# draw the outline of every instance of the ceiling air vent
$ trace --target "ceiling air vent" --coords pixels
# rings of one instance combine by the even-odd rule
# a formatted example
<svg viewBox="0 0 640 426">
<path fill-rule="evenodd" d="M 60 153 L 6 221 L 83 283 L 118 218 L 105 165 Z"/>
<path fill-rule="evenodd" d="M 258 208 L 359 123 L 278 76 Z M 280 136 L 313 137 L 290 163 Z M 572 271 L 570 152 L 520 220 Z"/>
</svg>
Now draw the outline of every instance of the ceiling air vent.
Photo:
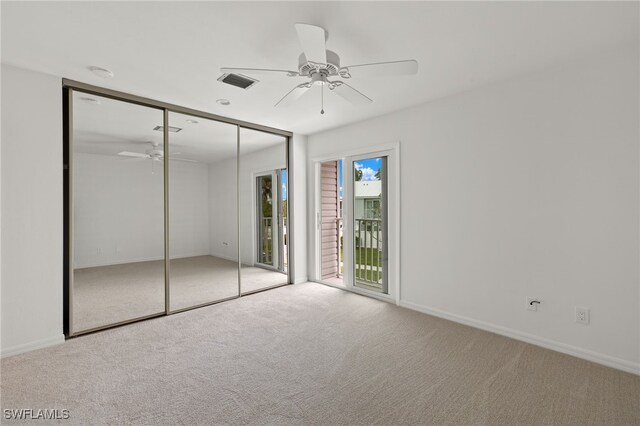
<svg viewBox="0 0 640 426">
<path fill-rule="evenodd" d="M 258 80 L 253 79 L 249 77 L 243 75 L 231 73 L 226 73 L 221 76 L 218 80 L 224 83 L 237 87 L 244 89 L 248 89 L 258 82 Z"/>
<path fill-rule="evenodd" d="M 181 131 L 182 129 L 182 128 L 170 126 L 168 126 L 168 132 L 176 133 Z M 164 130 L 163 126 L 159 125 L 157 126 L 155 126 L 153 130 L 163 132 Z"/>
</svg>

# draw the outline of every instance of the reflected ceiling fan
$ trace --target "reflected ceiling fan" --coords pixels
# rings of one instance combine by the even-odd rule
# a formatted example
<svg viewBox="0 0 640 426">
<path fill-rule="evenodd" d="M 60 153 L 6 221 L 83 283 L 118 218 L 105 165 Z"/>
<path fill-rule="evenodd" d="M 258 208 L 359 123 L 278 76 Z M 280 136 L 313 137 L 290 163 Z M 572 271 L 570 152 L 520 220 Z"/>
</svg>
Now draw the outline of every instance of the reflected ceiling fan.
<svg viewBox="0 0 640 426">
<path fill-rule="evenodd" d="M 220 72 L 227 73 L 236 73 L 255 74 L 276 73 L 283 74 L 289 77 L 306 77 L 310 80 L 296 86 L 274 105 L 277 107 L 289 105 L 301 98 L 313 85 L 322 85 L 322 105 L 324 100 L 324 87 L 335 93 L 353 104 L 367 104 L 374 101 L 342 80 L 329 80 L 329 78 L 338 77 L 342 79 L 347 79 L 365 77 L 403 75 L 417 74 L 419 63 L 415 60 L 407 60 L 346 66 L 340 67 L 340 57 L 334 52 L 326 49 L 325 43 L 329 34 L 322 28 L 311 24 L 296 23 L 295 28 L 303 50 L 298 59 L 298 71 L 272 69 L 238 68 L 223 67 Z M 323 104 L 320 114 L 324 114 Z"/>
<path fill-rule="evenodd" d="M 154 161 L 164 161 L 164 152 L 161 145 L 156 142 L 148 141 L 144 143 L 147 143 L 151 145 L 151 149 L 147 149 L 144 153 L 138 152 L 123 151 L 116 154 L 119 156 L 142 159 L 146 159 Z M 180 158 L 176 158 L 172 156 L 182 154 L 179 152 L 171 152 L 172 157 L 169 159 L 172 161 L 177 161 L 190 162 L 197 163 L 198 161 L 190 159 Z"/>
</svg>

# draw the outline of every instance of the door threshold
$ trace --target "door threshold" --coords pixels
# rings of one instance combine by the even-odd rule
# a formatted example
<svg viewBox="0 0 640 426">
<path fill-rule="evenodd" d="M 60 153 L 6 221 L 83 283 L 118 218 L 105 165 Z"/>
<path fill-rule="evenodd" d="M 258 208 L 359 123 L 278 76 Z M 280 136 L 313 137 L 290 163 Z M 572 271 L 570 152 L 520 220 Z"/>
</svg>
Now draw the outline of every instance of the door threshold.
<svg viewBox="0 0 640 426">
<path fill-rule="evenodd" d="M 345 284 L 344 285 L 344 280 L 340 278 L 333 278 L 329 279 L 321 280 L 315 282 L 338 288 L 342 288 L 346 289 L 347 288 Z"/>
</svg>

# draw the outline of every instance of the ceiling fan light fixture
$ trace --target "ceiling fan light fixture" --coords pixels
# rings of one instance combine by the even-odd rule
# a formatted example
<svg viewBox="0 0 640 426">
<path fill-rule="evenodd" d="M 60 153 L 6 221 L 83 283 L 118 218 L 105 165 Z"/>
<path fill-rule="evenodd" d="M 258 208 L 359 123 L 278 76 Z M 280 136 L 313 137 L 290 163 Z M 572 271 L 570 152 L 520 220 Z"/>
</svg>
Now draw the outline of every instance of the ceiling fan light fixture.
<svg viewBox="0 0 640 426">
<path fill-rule="evenodd" d="M 319 72 L 315 72 L 310 75 L 311 79 L 311 84 L 314 85 L 323 85 L 328 84 L 330 83 L 327 78 L 327 74 L 325 72 L 321 71 Z"/>
</svg>

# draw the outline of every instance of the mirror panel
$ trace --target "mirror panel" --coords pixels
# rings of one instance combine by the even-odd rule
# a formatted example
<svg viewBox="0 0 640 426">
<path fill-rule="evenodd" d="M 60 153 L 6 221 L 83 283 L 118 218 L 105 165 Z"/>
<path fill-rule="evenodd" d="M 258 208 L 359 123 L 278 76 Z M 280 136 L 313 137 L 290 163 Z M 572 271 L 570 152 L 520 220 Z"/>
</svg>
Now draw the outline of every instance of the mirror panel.
<svg viewBox="0 0 640 426">
<path fill-rule="evenodd" d="M 117 100 L 77 92 L 73 92 L 72 164 L 73 202 L 73 250 L 71 257 L 73 278 L 71 292 L 72 313 L 70 326 L 73 334 L 165 312 L 164 249 L 164 176 L 162 163 L 150 153 L 162 145 L 163 134 L 153 129 L 163 124 L 163 111 Z"/>
<path fill-rule="evenodd" d="M 169 269 L 170 311 L 176 311 L 239 296 L 238 273 L 237 186 L 237 126 L 177 113 L 169 112 L 169 119 L 169 235 L 170 265 Z"/>
<path fill-rule="evenodd" d="M 75 335 L 209 304 L 288 283 L 288 199 L 287 138 L 230 124 L 170 111 L 165 112 L 164 106 L 152 103 L 141 105 L 138 99 L 123 100 L 81 92 L 80 88 L 69 90 L 72 102 L 69 147 L 69 249 L 67 258 L 70 271 L 68 294 L 68 334 Z M 169 127 L 168 140 L 164 147 L 164 124 Z"/>
<path fill-rule="evenodd" d="M 288 190 L 288 176 L 286 151 L 288 142 L 285 137 L 248 129 L 240 128 L 239 191 L 240 217 L 241 291 L 244 294 L 288 283 L 287 215 Z"/>
</svg>

